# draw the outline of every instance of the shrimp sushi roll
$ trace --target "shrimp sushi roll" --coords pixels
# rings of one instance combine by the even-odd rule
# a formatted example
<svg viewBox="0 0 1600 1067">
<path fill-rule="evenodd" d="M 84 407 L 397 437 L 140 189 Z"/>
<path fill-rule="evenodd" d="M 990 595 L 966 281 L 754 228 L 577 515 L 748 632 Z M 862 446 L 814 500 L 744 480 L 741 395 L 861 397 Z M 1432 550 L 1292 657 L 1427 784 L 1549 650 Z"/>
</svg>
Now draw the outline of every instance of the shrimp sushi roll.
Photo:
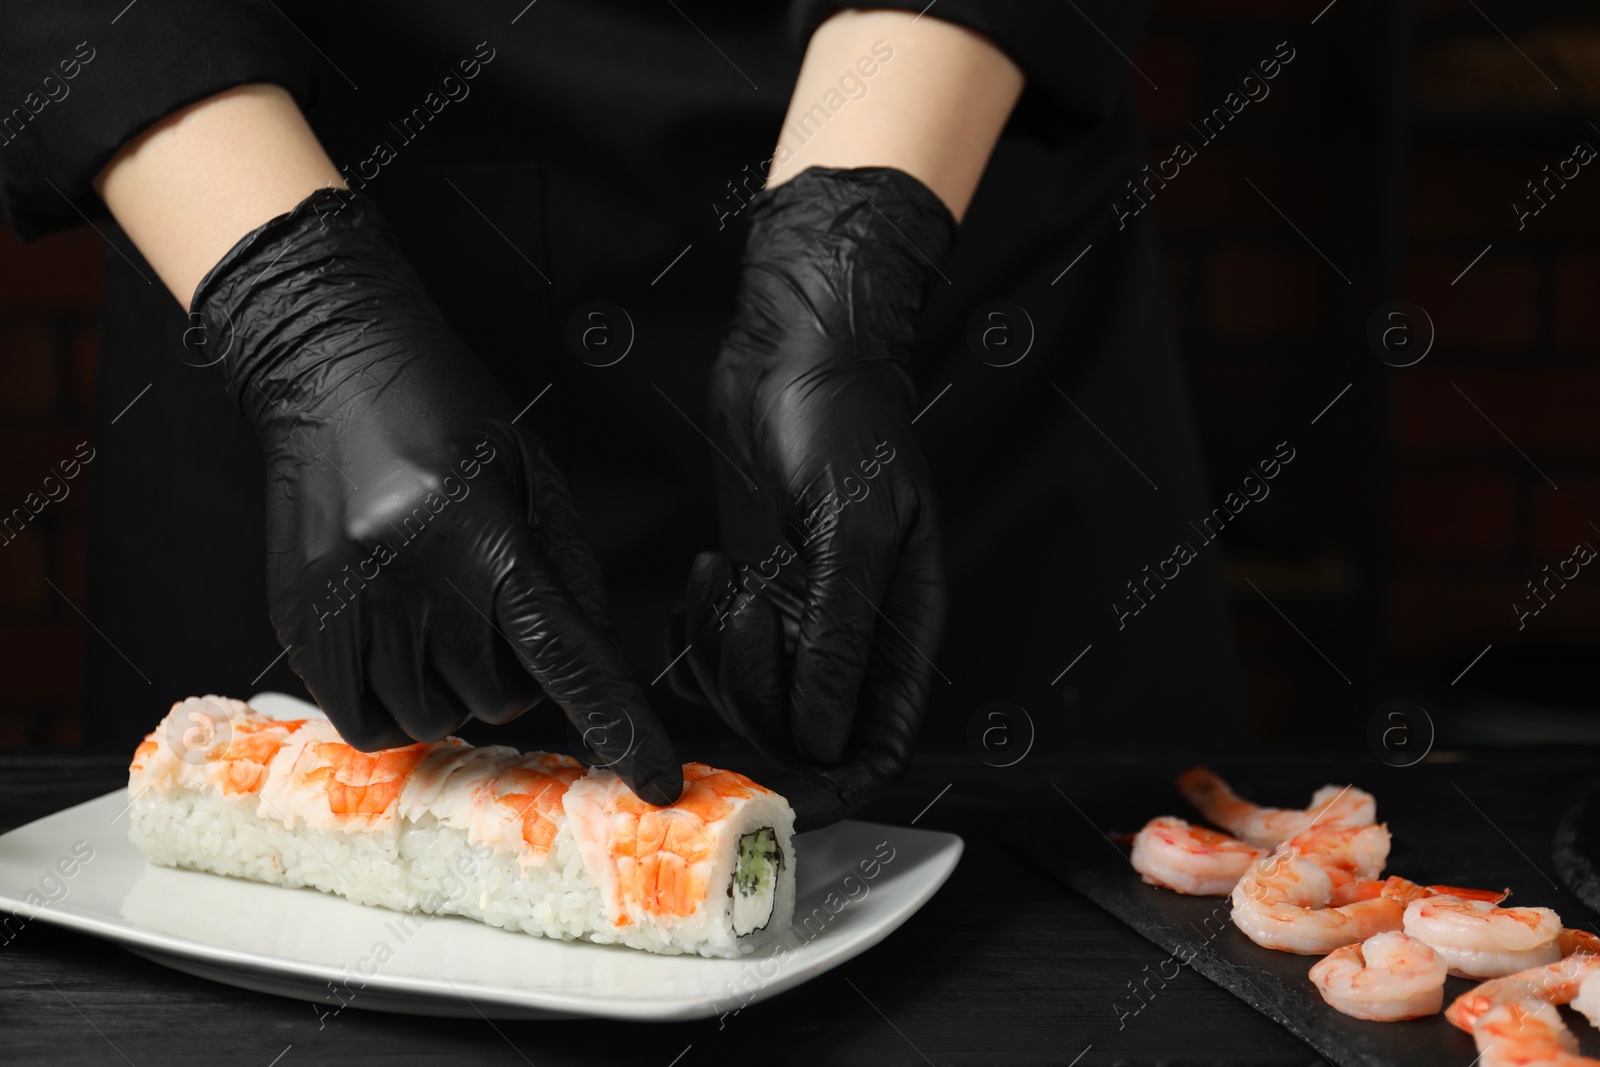
<svg viewBox="0 0 1600 1067">
<path fill-rule="evenodd" d="M 285 886 L 314 888 L 364 904 L 429 914 L 452 914 L 539 936 L 622 945 L 659 953 L 735 958 L 765 945 L 791 926 L 794 903 L 793 812 L 784 798 L 737 773 L 694 763 L 684 765 L 684 792 L 675 804 L 659 808 L 638 799 L 617 775 L 559 754 L 523 753 L 501 746 L 474 747 L 456 738 L 365 754 L 345 744 L 324 716 L 278 721 L 236 700 L 209 695 L 178 702 L 138 747 L 130 767 L 130 838 L 151 862 Z"/>
</svg>

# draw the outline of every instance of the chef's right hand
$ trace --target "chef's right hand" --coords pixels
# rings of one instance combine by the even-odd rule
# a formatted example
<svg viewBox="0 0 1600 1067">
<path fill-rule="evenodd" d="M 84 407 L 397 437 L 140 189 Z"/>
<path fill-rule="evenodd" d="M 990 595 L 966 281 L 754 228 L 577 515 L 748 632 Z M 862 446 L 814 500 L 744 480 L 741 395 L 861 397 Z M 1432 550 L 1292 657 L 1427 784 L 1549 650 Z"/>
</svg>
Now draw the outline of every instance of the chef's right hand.
<svg viewBox="0 0 1600 1067">
<path fill-rule="evenodd" d="M 896 168 L 813 168 L 757 197 L 751 209 L 734 317 L 712 370 L 707 432 L 717 451 L 723 552 L 701 554 L 688 579 L 682 637 L 693 686 L 672 685 L 707 700 L 734 730 L 794 775 L 767 783 L 787 795 L 803 829 L 845 818 L 886 791 L 906 771 L 927 707 L 947 598 L 933 476 L 912 434 L 916 403 L 912 372 L 918 314 L 956 235 L 955 219 L 937 195 L 917 178 Z"/>
<path fill-rule="evenodd" d="M 292 665 L 347 742 L 365 751 L 443 738 L 472 717 L 503 724 L 548 696 L 559 705 L 599 764 L 612 767 L 643 799 L 661 805 L 678 799 L 682 767 L 606 621 L 602 576 L 580 529 L 567 487 L 534 434 L 514 423 L 508 399 L 429 298 L 376 207 L 362 195 L 325 189 L 247 235 L 204 277 L 192 302 L 218 352 L 226 387 L 257 433 L 267 459 L 268 584 L 272 619 Z"/>
</svg>

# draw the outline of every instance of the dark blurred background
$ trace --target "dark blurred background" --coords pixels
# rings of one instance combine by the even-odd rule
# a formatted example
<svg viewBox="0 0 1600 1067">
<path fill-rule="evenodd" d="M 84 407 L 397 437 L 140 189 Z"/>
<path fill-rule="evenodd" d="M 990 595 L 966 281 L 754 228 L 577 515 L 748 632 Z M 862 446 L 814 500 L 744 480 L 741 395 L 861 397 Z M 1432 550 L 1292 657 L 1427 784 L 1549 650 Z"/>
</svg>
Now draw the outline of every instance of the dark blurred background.
<svg viewBox="0 0 1600 1067">
<path fill-rule="evenodd" d="M 1446 744 L 1522 740 L 1600 740 L 1594 669 L 1600 649 L 1600 572 L 1538 586 L 1549 606 L 1520 620 L 1512 605 L 1539 606 L 1525 583 L 1543 580 L 1584 541 L 1600 546 L 1600 248 L 1600 165 L 1543 185 L 1583 141 L 1600 149 L 1600 18 L 1574 2 L 1430 0 L 1414 4 L 1313 0 L 1165 0 L 1129 72 L 1145 117 L 1152 165 L 1181 140 L 1200 145 L 1196 124 L 1284 41 L 1296 51 L 1261 102 L 1249 104 L 1153 201 L 1215 497 L 1260 459 L 1262 440 L 1311 444 L 1273 485 L 1269 502 L 1245 510 L 1222 544 L 1251 720 L 1263 741 L 1296 742 L 1324 737 L 1326 723 L 1399 696 L 1428 707 Z M 0 499 L 21 499 L 89 434 L 102 288 L 100 236 L 86 228 L 23 246 L 7 231 L 0 243 Z M 0 746 L 80 744 L 84 642 L 100 639 L 71 605 L 84 603 L 84 532 L 93 467 L 0 553 Z M 1369 324 L 1395 298 L 1424 309 L 1397 321 L 1412 349 L 1391 349 L 1395 359 L 1430 350 L 1407 368 L 1381 362 L 1368 340 Z M 1535 182 L 1548 206 L 1520 221 L 1514 203 L 1539 207 L 1526 183 Z M 1339 675 L 1379 681 L 1349 687 Z"/>
<path fill-rule="evenodd" d="M 1583 568 L 1537 615 L 1520 619 L 1511 605 L 1540 606 L 1524 583 L 1542 580 L 1583 541 L 1600 546 L 1600 368 L 1593 359 L 1600 342 L 1600 183 L 1581 166 L 1575 179 L 1541 184 L 1583 143 L 1600 146 L 1600 24 L 1592 7 L 1560 2 L 1289 3 L 1272 0 L 1168 0 L 1135 62 L 1150 78 L 1135 77 L 1155 161 L 1179 138 L 1199 143 L 1187 124 L 1216 104 L 1278 40 L 1299 50 L 1260 105 L 1252 104 L 1153 202 L 1215 493 L 1231 487 L 1261 441 L 1345 394 L 1316 424 L 1306 467 L 1278 480 L 1275 503 L 1247 509 L 1223 548 L 1250 712 L 1259 736 L 1286 741 L 1318 737 L 1319 715 L 1407 696 L 1430 709 L 1445 741 L 1600 739 L 1594 671 L 1600 646 L 1600 583 Z M 1437 334 L 1431 351 L 1417 364 L 1397 369 L 1377 359 L 1367 334 L 1373 314 L 1395 297 L 1422 307 Z M 1383 679 L 1380 690 L 1347 692 L 1331 665 L 1351 676 Z M 1527 182 L 1538 183 L 1549 207 L 1521 221 L 1512 203 L 1538 208 Z M 1426 339 L 1426 323 L 1406 322 L 1417 355 Z M 1305 632 L 1298 635 L 1262 594 Z"/>
</svg>

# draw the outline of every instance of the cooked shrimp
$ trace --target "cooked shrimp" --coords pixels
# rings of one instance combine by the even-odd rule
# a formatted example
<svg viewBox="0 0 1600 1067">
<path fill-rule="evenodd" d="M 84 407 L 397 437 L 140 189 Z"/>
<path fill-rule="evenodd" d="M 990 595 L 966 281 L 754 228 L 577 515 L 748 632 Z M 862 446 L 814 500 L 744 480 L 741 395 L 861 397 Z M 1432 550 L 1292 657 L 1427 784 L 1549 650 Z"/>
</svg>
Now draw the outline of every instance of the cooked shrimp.
<svg viewBox="0 0 1600 1067">
<path fill-rule="evenodd" d="M 1481 1054 L 1478 1064 L 1482 1067 L 1600 1067 L 1600 1061 L 1578 1054 L 1576 1037 L 1565 1026 L 1556 1007 L 1537 999 L 1513 1001 L 1496 1006 L 1479 1020 L 1473 1031 L 1474 1040 Z"/>
<path fill-rule="evenodd" d="M 495 761 L 497 769 L 509 766 L 520 756 L 516 749 L 503 746 L 472 746 L 456 737 L 447 737 L 435 745 L 413 770 L 399 798 L 399 810 L 402 816 L 413 821 L 421 820 L 430 814 L 438 816 L 438 809 L 449 800 L 455 800 L 460 791 L 447 787 L 470 766 Z"/>
<path fill-rule="evenodd" d="M 1382 880 L 1355 880 L 1335 890 L 1331 903 L 1337 905 L 1376 898 L 1381 896 L 1400 901 L 1403 905 L 1430 896 L 1449 896 L 1498 904 L 1510 895 L 1510 890 L 1495 891 L 1445 885 L 1423 885 L 1395 875 Z"/>
<path fill-rule="evenodd" d="M 1583 1015 L 1593 1026 L 1600 1027 L 1600 978 L 1595 977 L 1600 974 L 1600 965 L 1589 971 L 1580 982 L 1578 991 L 1570 1002 L 1572 1007 Z"/>
<path fill-rule="evenodd" d="M 1437 1013 L 1442 1005 L 1446 966 L 1428 946 L 1400 932 L 1390 931 L 1373 935 L 1361 944 L 1338 948 L 1312 967 L 1308 975 L 1326 1002 L 1339 1011 L 1357 1018 L 1379 1021 L 1398 1021 Z"/>
<path fill-rule="evenodd" d="M 300 777 L 304 783 L 320 782 L 324 784 L 329 808 L 334 815 L 385 815 L 398 797 L 411 771 L 429 751 L 430 745 L 417 744 L 370 753 L 363 752 L 341 742 L 316 742 L 312 748 L 321 765 L 304 771 Z"/>
<path fill-rule="evenodd" d="M 560 754 L 535 753 L 521 754 L 510 748 L 493 746 L 432 754 L 414 772 L 401 801 L 403 809 L 425 803 L 441 824 L 464 832 L 470 845 L 516 855 L 520 871 L 525 875 L 531 868 L 547 866 L 555 849 L 565 794 L 572 783 L 582 777 L 586 769 L 576 759 Z"/>
<path fill-rule="evenodd" d="M 1352 887 L 1377 878 L 1386 864 L 1392 839 L 1385 824 L 1354 827 L 1316 827 L 1292 837 L 1282 848 L 1292 848 L 1301 856 L 1317 864 L 1329 875 L 1333 890 L 1331 904 L 1338 906 L 1363 898 L 1349 895 Z"/>
<path fill-rule="evenodd" d="M 1232 894 L 1232 918 L 1236 926 L 1252 940 L 1263 947 L 1309 955 L 1323 955 L 1341 947 L 1364 941 L 1375 934 L 1401 929 L 1405 906 L 1402 901 L 1386 894 L 1337 907 L 1329 907 L 1333 887 L 1328 874 L 1318 865 L 1287 850 L 1281 850 L 1255 863 L 1241 879 Z"/>
<path fill-rule="evenodd" d="M 1479 1019 L 1496 1006 L 1518 1000 L 1535 999 L 1557 1005 L 1572 1002 L 1580 1011 L 1584 1008 L 1576 1001 L 1589 976 L 1600 973 L 1600 956 L 1584 952 L 1568 956 L 1560 961 L 1484 982 L 1456 999 L 1446 1012 L 1446 1019 L 1458 1028 L 1471 1032 Z M 1591 996 L 1600 998 L 1600 986 L 1592 984 Z"/>
<path fill-rule="evenodd" d="M 1375 820 L 1375 797 L 1352 786 L 1325 786 L 1316 792 L 1308 809 L 1300 810 L 1261 807 L 1236 795 L 1224 780 L 1206 767 L 1194 767 L 1182 773 L 1176 781 L 1185 798 L 1211 822 L 1252 845 L 1272 848 L 1315 826 L 1328 828 L 1371 825 Z"/>
<path fill-rule="evenodd" d="M 1600 954 L 1600 937 L 1587 931 L 1564 928 L 1558 936 L 1558 942 L 1562 955 L 1566 956 L 1581 952 Z"/>
<path fill-rule="evenodd" d="M 1230 892 L 1250 865 L 1267 854 L 1264 850 L 1210 829 L 1191 825 L 1177 817 L 1158 817 L 1150 821 L 1134 838 L 1131 861 L 1146 883 L 1165 887 L 1188 895 L 1223 896 Z"/>
<path fill-rule="evenodd" d="M 220 782 L 226 795 L 257 792 L 265 782 L 270 764 L 289 736 L 305 724 L 305 720 L 281 721 L 240 717 L 232 727 L 225 749 L 217 753 L 209 778 Z"/>
<path fill-rule="evenodd" d="M 1470 900 L 1442 894 L 1413 901 L 1405 908 L 1404 931 L 1433 947 L 1449 965 L 1451 975 L 1472 978 L 1496 978 L 1557 961 L 1562 956 L 1559 940 L 1562 928 L 1558 914 L 1547 908 L 1502 908 L 1484 900 Z"/>
<path fill-rule="evenodd" d="M 290 823 L 297 818 L 318 830 L 352 832 L 371 830 L 392 825 L 396 821 L 399 797 L 414 769 L 436 746 L 417 744 L 370 753 L 360 752 L 342 741 L 333 726 L 324 719 L 309 719 L 286 739 L 260 789 L 262 815 Z"/>
<path fill-rule="evenodd" d="M 495 784 L 496 802 L 508 810 L 521 824 L 522 842 L 531 853 L 542 858 L 553 846 L 563 812 L 563 798 L 570 785 L 585 774 L 584 766 L 573 758 L 559 754 L 531 753 L 517 758 L 516 764 L 506 770 Z"/>
<path fill-rule="evenodd" d="M 564 805 L 587 869 L 600 886 L 609 921 L 619 926 L 664 917 L 688 917 L 707 897 L 706 883 L 715 855 L 713 838 L 708 828 L 731 813 L 740 802 L 769 791 L 743 775 L 697 763 L 683 764 L 684 792 L 674 804 L 660 808 L 641 800 L 611 772 L 593 772 L 574 782 L 565 794 Z"/>
<path fill-rule="evenodd" d="M 260 715 L 243 702 L 215 696 L 194 697 L 173 704 L 166 720 L 137 747 L 130 768 L 130 783 L 137 789 L 150 785 L 197 787 L 215 783 L 229 796 L 256 793 L 264 784 L 274 758 L 306 720 L 276 720 Z M 190 724 L 181 734 L 177 728 Z"/>
<path fill-rule="evenodd" d="M 1297 835 L 1279 847 L 1280 851 L 1290 849 L 1321 867 L 1329 876 L 1333 889 L 1329 904 L 1335 907 L 1380 897 L 1397 900 L 1404 904 L 1424 896 L 1446 894 L 1498 903 L 1510 894 L 1508 890 L 1498 892 L 1442 885 L 1422 885 L 1398 876 L 1382 879 L 1378 877 L 1387 861 L 1392 838 L 1385 823 L 1365 826 L 1324 828 L 1316 827 Z"/>
</svg>

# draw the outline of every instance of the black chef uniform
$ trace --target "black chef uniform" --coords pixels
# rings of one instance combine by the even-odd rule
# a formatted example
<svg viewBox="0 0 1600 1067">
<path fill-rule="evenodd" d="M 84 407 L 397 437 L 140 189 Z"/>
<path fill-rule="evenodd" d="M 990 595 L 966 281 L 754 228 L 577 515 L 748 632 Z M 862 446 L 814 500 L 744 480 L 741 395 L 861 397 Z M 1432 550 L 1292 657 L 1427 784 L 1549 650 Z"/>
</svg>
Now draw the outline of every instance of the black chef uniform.
<svg viewBox="0 0 1600 1067">
<path fill-rule="evenodd" d="M 0 198 L 24 239 L 95 220 L 110 239 L 95 421 L 89 541 L 87 737 L 126 752 L 174 700 L 195 693 L 305 692 L 280 655 L 266 612 L 262 455 L 210 370 L 183 362 L 184 313 L 98 202 L 89 182 L 119 146 L 165 114 L 242 82 L 278 82 L 297 98 L 336 165 L 380 204 L 449 320 L 500 379 L 564 471 L 608 582 L 613 621 L 642 682 L 664 668 L 663 623 L 696 551 L 717 546 L 711 453 L 704 438 L 707 374 L 734 296 L 742 214 L 769 161 L 809 33 L 837 4 L 619 0 L 321 4 L 116 0 L 17 8 L 0 48 Z M 938 485 L 952 595 L 923 746 L 960 747 L 976 709 L 999 698 L 1027 709 L 1042 752 L 1102 744 L 1168 747 L 1236 738 L 1243 716 L 1216 546 L 1197 540 L 1188 521 L 1211 511 L 1148 213 L 1126 217 L 1127 184 L 1144 162 L 1127 61 L 1152 5 L 1124 0 L 943 0 L 926 15 L 986 31 L 1026 72 L 1026 92 L 995 153 L 920 324 L 917 433 Z M 684 758 L 721 725 L 671 696 L 665 681 L 648 689 Z M 616 306 L 601 321 L 619 361 L 583 360 L 567 341 L 574 313 L 596 299 Z M 537 710 L 512 726 L 469 736 L 546 744 L 552 716 Z M 857 72 L 806 131 L 817 137 L 872 84 Z M 1197 550 L 1174 579 L 1149 581 L 1179 541 Z M 874 4 L 920 11 L 924 1 Z"/>
</svg>

